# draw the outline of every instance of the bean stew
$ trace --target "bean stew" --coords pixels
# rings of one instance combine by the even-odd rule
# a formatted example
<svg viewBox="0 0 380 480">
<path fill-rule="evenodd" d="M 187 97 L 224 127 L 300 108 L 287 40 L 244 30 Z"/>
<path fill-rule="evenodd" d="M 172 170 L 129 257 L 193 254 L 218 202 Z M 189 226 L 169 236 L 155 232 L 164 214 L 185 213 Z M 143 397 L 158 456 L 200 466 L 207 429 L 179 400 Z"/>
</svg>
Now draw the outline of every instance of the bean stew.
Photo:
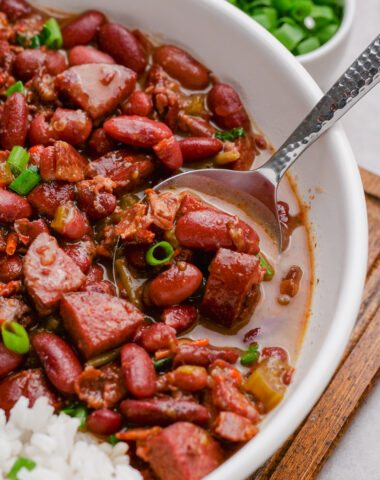
<svg viewBox="0 0 380 480">
<path fill-rule="evenodd" d="M 156 192 L 153 187 L 166 177 L 190 169 L 217 167 L 245 170 L 263 163 L 273 151 L 269 142 L 251 120 L 237 92 L 181 47 L 158 43 L 154 37 L 110 21 L 99 11 L 91 10 L 76 16 L 37 9 L 22 0 L 2 0 L 0 7 L 0 249 L 0 406 L 7 414 L 22 394 L 32 403 L 44 394 L 56 410 L 81 419 L 81 428 L 112 444 L 128 441 L 132 464 L 141 471 L 145 480 L 200 480 L 259 432 L 260 420 L 281 402 L 292 379 L 296 359 L 307 324 L 313 280 L 312 257 L 305 214 L 289 178 L 281 185 L 278 206 L 287 247 L 280 255 L 268 230 L 246 214 L 243 207 L 209 193 L 180 189 Z"/>
</svg>

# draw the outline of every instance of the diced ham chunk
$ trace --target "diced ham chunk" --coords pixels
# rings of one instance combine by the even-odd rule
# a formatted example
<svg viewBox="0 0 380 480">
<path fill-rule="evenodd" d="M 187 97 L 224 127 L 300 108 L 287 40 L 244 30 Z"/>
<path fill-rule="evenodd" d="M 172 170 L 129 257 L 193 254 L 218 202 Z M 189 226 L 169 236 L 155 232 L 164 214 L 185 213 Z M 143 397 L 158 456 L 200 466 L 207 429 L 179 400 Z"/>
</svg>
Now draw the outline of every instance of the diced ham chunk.
<svg viewBox="0 0 380 480">
<path fill-rule="evenodd" d="M 83 156 L 78 153 L 76 149 L 69 144 L 63 141 L 58 141 L 54 143 L 54 146 L 46 147 L 41 156 L 40 167 L 41 178 L 45 181 L 60 180 L 70 182 L 78 182 L 84 179 L 84 173 L 87 162 Z"/>
<path fill-rule="evenodd" d="M 87 367 L 77 379 L 75 383 L 75 390 L 81 401 L 85 402 L 89 408 L 99 409 L 104 408 L 112 408 L 126 396 L 127 391 L 123 377 L 122 369 L 116 363 L 112 363 L 97 369 L 91 366 Z"/>
<path fill-rule="evenodd" d="M 231 327 L 246 318 L 252 309 L 255 295 L 253 288 L 261 282 L 265 271 L 259 266 L 259 258 L 255 256 L 236 252 L 226 249 L 220 248 L 217 253 L 209 268 L 210 272 L 201 308 L 205 314 L 219 323 L 227 327 Z"/>
<path fill-rule="evenodd" d="M 144 204 L 137 203 L 123 213 L 122 219 L 116 227 L 115 232 L 116 234 L 121 236 L 122 239 L 128 242 L 137 244 L 144 243 L 148 244 L 153 242 L 155 235 L 150 229 L 152 221 L 149 215 L 147 215 L 147 206 Z"/>
<path fill-rule="evenodd" d="M 11 375 L 7 377 L 0 382 L 0 409 L 3 409 L 7 415 L 22 395 L 29 399 L 29 406 L 32 406 L 39 397 L 44 396 L 48 398 L 50 404 L 57 410 L 61 404 L 60 398 L 50 389 L 42 372 L 40 369 L 29 369 Z"/>
<path fill-rule="evenodd" d="M 47 315 L 53 311 L 58 305 L 63 293 L 78 290 L 85 280 L 85 276 L 76 264 L 59 246 L 55 238 L 46 233 L 41 233 L 33 242 L 30 246 L 27 253 L 24 258 L 24 269 L 25 283 L 28 291 L 34 302 L 39 313 L 43 315 Z"/>
<path fill-rule="evenodd" d="M 244 442 L 249 440 L 258 433 L 259 429 L 247 418 L 232 412 L 221 412 L 218 416 L 214 424 L 214 431 L 221 437 L 230 441 L 237 442 Z"/>
<path fill-rule="evenodd" d="M 87 359 L 93 356 L 119 346 L 126 342 L 133 334 L 138 325 L 143 321 L 143 314 L 135 307 L 130 303 L 123 299 L 107 294 L 87 291 L 63 295 L 61 306 L 61 313 L 65 326 L 78 348 Z"/>
<path fill-rule="evenodd" d="M 176 214 L 179 207 L 177 198 L 169 192 L 165 192 L 161 194 L 157 194 L 154 190 L 148 188 L 145 192 L 147 199 L 149 207 L 149 214 L 153 223 L 159 228 L 165 230 L 172 230 Z"/>
<path fill-rule="evenodd" d="M 162 432 L 157 435 L 153 436 L 147 440 L 147 458 L 153 470 L 161 480 L 199 480 L 218 467 L 223 460 L 223 456 L 221 448 L 208 432 L 197 426 L 187 422 L 178 422 L 160 431 Z"/>
<path fill-rule="evenodd" d="M 30 314 L 30 309 L 25 303 L 20 300 L 16 298 L 6 298 L 0 297 L 0 321 L 13 322 L 11 321 L 17 322 L 24 326 L 26 326 L 30 323 L 31 319 Z"/>
<path fill-rule="evenodd" d="M 90 64 L 80 65 L 69 68 L 57 77 L 57 87 L 62 92 L 81 108 L 89 113 L 92 118 L 96 119 L 109 113 L 135 89 L 137 74 L 130 69 L 119 65 L 96 63 Z"/>
</svg>

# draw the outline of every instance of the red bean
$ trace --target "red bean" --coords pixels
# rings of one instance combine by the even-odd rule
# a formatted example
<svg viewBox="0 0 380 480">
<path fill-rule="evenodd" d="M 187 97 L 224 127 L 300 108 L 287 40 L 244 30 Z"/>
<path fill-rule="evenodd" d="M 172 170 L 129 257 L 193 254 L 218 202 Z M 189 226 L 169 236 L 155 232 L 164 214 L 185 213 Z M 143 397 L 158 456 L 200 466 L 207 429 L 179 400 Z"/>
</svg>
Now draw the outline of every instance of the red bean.
<svg viewBox="0 0 380 480">
<path fill-rule="evenodd" d="M 58 52 L 51 51 L 47 51 L 46 54 L 45 62 L 45 66 L 47 71 L 50 75 L 55 76 L 64 71 L 67 67 L 67 61 L 65 56 Z"/>
<path fill-rule="evenodd" d="M 210 122 L 200 117 L 195 117 L 181 113 L 178 116 L 178 125 L 181 130 L 185 132 L 189 132 L 192 136 L 199 137 L 213 137 L 215 132 L 215 128 L 211 124 Z"/>
<path fill-rule="evenodd" d="M 72 145 L 76 145 L 86 140 L 90 134 L 92 129 L 92 122 L 87 113 L 82 110 L 74 110 L 59 108 L 57 108 L 51 120 L 51 125 L 53 134 L 56 139 L 64 141 Z"/>
<path fill-rule="evenodd" d="M 280 358 L 282 362 L 288 362 L 288 355 L 286 351 L 286 350 L 281 347 L 264 347 L 261 353 L 262 357 L 278 357 Z"/>
<path fill-rule="evenodd" d="M 176 333 L 175 329 L 169 326 L 162 323 L 157 323 L 143 330 L 141 336 L 141 345 L 149 352 L 154 352 L 160 349 L 168 348 L 172 345 L 175 345 L 177 341 L 176 338 Z"/>
<path fill-rule="evenodd" d="M 84 215 L 72 202 L 68 202 L 65 204 L 59 206 L 65 209 L 64 219 L 59 219 L 57 223 L 54 220 L 50 226 L 57 231 L 61 235 L 71 240 L 77 240 L 83 237 L 87 231 L 88 225 Z"/>
<path fill-rule="evenodd" d="M 134 35 L 122 25 L 115 23 L 109 23 L 100 28 L 99 39 L 100 46 L 103 51 L 109 54 L 120 64 L 130 68 L 138 73 L 144 72 L 146 64 L 142 47 Z"/>
<path fill-rule="evenodd" d="M 77 45 L 83 45 L 92 41 L 101 26 L 105 21 L 105 16 L 100 12 L 95 10 L 91 10 L 83 13 L 68 24 L 62 29 L 63 46 L 66 50 Z"/>
<path fill-rule="evenodd" d="M 149 290 L 149 297 L 153 304 L 157 306 L 169 306 L 181 303 L 184 300 L 193 294 L 199 287 L 202 281 L 202 274 L 196 266 L 184 262 L 180 262 L 179 264 L 173 266 L 159 275 L 151 282 Z"/>
<path fill-rule="evenodd" d="M 65 70 L 67 66 L 67 62 L 65 56 L 58 52 L 51 52 L 53 51 L 44 52 L 39 49 L 25 49 L 16 56 L 14 63 L 14 69 L 16 76 L 25 82 L 29 80 L 44 67 L 48 73 L 54 76 Z"/>
<path fill-rule="evenodd" d="M 32 8 L 28 3 L 23 0 L 2 0 L 0 7 L 0 11 L 5 13 L 10 21 L 13 22 L 20 18 L 26 17 L 32 13 Z"/>
<path fill-rule="evenodd" d="M 163 313 L 163 320 L 165 324 L 175 329 L 177 333 L 187 330 L 192 327 L 196 320 L 198 315 L 197 309 L 193 306 L 189 305 L 181 305 L 170 307 L 165 309 Z"/>
<path fill-rule="evenodd" d="M 172 132 L 168 126 L 161 122 L 155 121 L 141 116 L 133 115 L 131 116 L 122 116 L 114 117 L 106 121 L 103 126 L 108 135 L 127 144 L 144 148 L 150 148 L 157 144 L 162 140 L 173 136 Z"/>
<path fill-rule="evenodd" d="M 114 64 L 115 62 L 111 56 L 92 47 L 78 45 L 71 50 L 68 55 L 70 66 L 78 65 L 92 63 L 99 63 Z"/>
<path fill-rule="evenodd" d="M 145 93 L 141 91 L 134 91 L 130 96 L 121 106 L 122 110 L 125 115 L 131 115 L 148 116 L 151 112 L 153 107 L 152 102 L 149 96 Z"/>
<path fill-rule="evenodd" d="M 57 207 L 69 201 L 74 199 L 74 189 L 72 184 L 68 184 L 61 182 L 52 182 L 38 184 L 27 197 L 31 204 L 38 210 L 39 214 L 46 215 L 53 218 Z"/>
<path fill-rule="evenodd" d="M 38 333 L 32 338 L 32 343 L 45 369 L 47 375 L 52 384 L 60 391 L 64 393 L 71 394 L 75 394 L 74 383 L 77 378 L 82 372 L 82 367 L 78 359 L 73 351 L 66 342 L 56 335 L 49 333 Z"/>
<path fill-rule="evenodd" d="M 209 83 L 209 77 L 207 69 L 185 51 L 173 45 L 164 45 L 157 49 L 154 54 L 154 61 L 161 65 L 167 73 L 180 82 L 185 88 L 194 89 L 203 89 L 207 87 Z"/>
<path fill-rule="evenodd" d="M 5 150 L 11 150 L 15 145 L 24 146 L 26 138 L 28 126 L 28 108 L 25 97 L 22 93 L 15 92 L 5 101 L 1 123 L 1 134 L 0 138 L 2 146 Z"/>
<path fill-rule="evenodd" d="M 208 379 L 207 371 L 204 367 L 189 365 L 184 365 L 177 368 L 173 371 L 168 374 L 170 382 L 174 385 L 181 390 L 194 392 L 202 390 L 207 387 Z"/>
<path fill-rule="evenodd" d="M 23 360 L 24 356 L 6 348 L 4 344 L 0 340 L 0 378 L 6 375 L 17 368 L 21 364 Z"/>
<path fill-rule="evenodd" d="M 154 395 L 156 388 L 156 373 L 152 362 L 146 351 L 141 347 L 135 344 L 131 343 L 123 346 L 121 352 L 121 362 L 124 374 L 125 383 L 130 393 L 138 398 L 150 397 Z"/>
<path fill-rule="evenodd" d="M 87 421 L 87 425 L 88 429 L 94 433 L 101 435 L 110 435 L 116 433 L 120 429 L 122 424 L 121 415 L 109 409 L 100 409 L 93 412 L 88 416 Z"/>
<path fill-rule="evenodd" d="M 89 218 L 96 220 L 107 217 L 109 215 L 115 210 L 116 204 L 116 198 L 113 194 L 106 192 L 101 192 L 96 194 L 90 189 L 79 189 L 77 199 L 78 207 L 87 214 Z"/>
<path fill-rule="evenodd" d="M 91 155 L 96 158 L 100 157 L 116 149 L 117 143 L 113 138 L 109 136 L 103 128 L 99 128 L 94 130 L 89 141 L 89 147 Z"/>
<path fill-rule="evenodd" d="M 22 269 L 22 262 L 21 258 L 17 255 L 8 256 L 0 257 L 0 282 L 5 283 L 12 281 L 17 280 L 21 277 Z"/>
<path fill-rule="evenodd" d="M 181 244 L 189 248 L 198 248 L 212 251 L 222 248 L 236 249 L 236 245 L 234 244 L 232 231 L 230 228 L 234 221 L 234 217 L 224 212 L 211 208 L 207 208 L 202 210 L 192 211 L 184 215 L 178 220 L 176 228 L 176 234 L 177 238 Z M 244 245 L 238 250 L 253 254 L 257 254 L 259 250 L 259 238 L 257 234 L 249 225 L 238 219 L 235 229 L 241 233 L 240 239 Z"/>
<path fill-rule="evenodd" d="M 247 122 L 248 118 L 240 99 L 239 95 L 237 93 L 231 86 L 224 84 L 217 84 L 213 86 L 208 95 L 208 102 L 210 110 L 213 112 L 215 121 L 221 128 L 230 129 L 240 126 L 242 126 Z"/>
<path fill-rule="evenodd" d="M 153 148 L 157 156 L 165 166 L 167 168 L 171 170 L 176 170 L 182 166 L 183 159 L 179 143 L 176 138 L 173 136 L 169 138 L 165 138 L 158 143 Z"/>
<path fill-rule="evenodd" d="M 215 155 L 221 151 L 223 147 L 223 143 L 219 140 L 215 138 L 197 137 L 189 137 L 180 141 L 179 143 L 183 158 L 184 161 L 193 161 L 202 160 L 211 157 Z"/>
<path fill-rule="evenodd" d="M 86 273 L 90 269 L 92 261 L 95 251 L 95 246 L 93 242 L 89 240 L 77 242 L 73 244 L 65 244 L 62 248 L 67 255 L 78 265 L 82 272 Z M 102 273 L 103 276 L 103 270 Z"/>
<path fill-rule="evenodd" d="M 204 346 L 182 344 L 177 347 L 174 359 L 174 366 L 183 365 L 195 365 L 202 366 L 206 368 L 217 359 L 221 359 L 232 364 L 236 362 L 239 357 L 239 355 L 236 350 L 230 349 L 220 349 Z"/>
<path fill-rule="evenodd" d="M 54 132 L 51 126 L 45 119 L 44 114 L 40 114 L 32 120 L 30 124 L 28 138 L 29 136 L 29 142 L 33 145 L 51 145 L 55 140 L 54 136 Z"/>
<path fill-rule="evenodd" d="M 0 189 L 0 222 L 7 223 L 12 223 L 16 220 L 22 218 L 29 218 L 32 214 L 32 209 L 28 201 L 23 197 L 15 193 L 8 191 L 4 189 Z"/>
</svg>

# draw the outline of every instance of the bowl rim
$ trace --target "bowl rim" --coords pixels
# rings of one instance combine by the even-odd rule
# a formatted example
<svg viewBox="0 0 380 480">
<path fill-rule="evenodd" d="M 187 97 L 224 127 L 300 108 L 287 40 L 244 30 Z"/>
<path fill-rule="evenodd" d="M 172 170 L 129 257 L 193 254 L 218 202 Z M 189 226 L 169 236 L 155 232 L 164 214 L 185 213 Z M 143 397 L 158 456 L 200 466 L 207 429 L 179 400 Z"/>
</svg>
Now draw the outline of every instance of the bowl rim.
<svg viewBox="0 0 380 480">
<path fill-rule="evenodd" d="M 356 6 L 356 0 L 344 0 L 344 12 L 342 21 L 338 30 L 329 41 L 315 50 L 305 54 L 296 56 L 298 61 L 307 63 L 312 62 L 320 57 L 330 53 L 333 50 L 345 39 L 348 33 L 351 28 L 354 21 Z"/>
<path fill-rule="evenodd" d="M 347 198 L 346 207 L 353 221 L 348 223 L 347 248 L 343 278 L 331 326 L 314 361 L 305 377 L 293 391 L 286 403 L 276 408 L 270 421 L 261 432 L 215 470 L 208 475 L 204 480 L 244 480 L 256 470 L 284 443 L 306 416 L 321 395 L 335 372 L 346 347 L 360 307 L 366 274 L 368 251 L 368 228 L 366 207 L 364 193 L 358 166 L 347 138 L 341 126 L 337 125 L 324 135 L 330 148 L 336 151 L 335 159 L 341 172 Z M 191 0 L 195 8 L 199 5 L 217 11 L 218 15 L 229 17 L 230 21 L 238 24 L 240 29 L 251 34 L 257 44 L 270 53 L 280 70 L 284 67 L 310 103 L 310 109 L 320 99 L 322 92 L 315 81 L 291 52 L 273 37 L 273 35 L 239 9 L 228 2 L 217 0 Z"/>
</svg>

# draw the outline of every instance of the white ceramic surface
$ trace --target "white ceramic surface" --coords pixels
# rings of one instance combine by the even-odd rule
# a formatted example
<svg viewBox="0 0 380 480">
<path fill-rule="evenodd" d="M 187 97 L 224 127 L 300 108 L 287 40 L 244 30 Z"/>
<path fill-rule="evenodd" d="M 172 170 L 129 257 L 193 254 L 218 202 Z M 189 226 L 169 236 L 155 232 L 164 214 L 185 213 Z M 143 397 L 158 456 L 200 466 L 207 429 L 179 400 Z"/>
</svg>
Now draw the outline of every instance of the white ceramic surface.
<svg viewBox="0 0 380 480">
<path fill-rule="evenodd" d="M 345 136 L 339 128 L 335 128 L 309 150 L 291 171 L 297 179 L 301 196 L 310 206 L 310 216 L 315 238 L 316 277 L 319 281 L 315 289 L 310 323 L 299 360 L 293 385 L 282 404 L 266 419 L 259 434 L 235 455 L 207 477 L 208 480 L 242 480 L 261 465 L 290 435 L 305 416 L 322 392 L 335 369 L 346 345 L 359 307 L 365 275 L 367 254 L 367 234 L 366 213 L 362 187 L 355 160 Z M 226 2 L 215 0 L 107 0 L 83 0 L 79 3 L 73 0 L 40 0 L 40 4 L 73 11 L 95 8 L 103 10 L 110 18 L 129 26 L 160 34 L 169 42 L 174 42 L 185 47 L 214 71 L 220 79 L 235 86 L 260 127 L 268 134 L 275 146 L 280 144 L 320 97 L 321 91 L 295 58 L 268 33 L 244 14 Z"/>
<path fill-rule="evenodd" d="M 356 6 L 356 0 L 344 0 L 345 6 L 344 16 L 340 27 L 338 31 L 326 44 L 314 51 L 297 57 L 300 62 L 309 72 L 322 88 L 328 88 L 337 78 L 341 71 L 342 60 L 345 52 L 348 46 L 348 37 L 354 21 Z"/>
</svg>

